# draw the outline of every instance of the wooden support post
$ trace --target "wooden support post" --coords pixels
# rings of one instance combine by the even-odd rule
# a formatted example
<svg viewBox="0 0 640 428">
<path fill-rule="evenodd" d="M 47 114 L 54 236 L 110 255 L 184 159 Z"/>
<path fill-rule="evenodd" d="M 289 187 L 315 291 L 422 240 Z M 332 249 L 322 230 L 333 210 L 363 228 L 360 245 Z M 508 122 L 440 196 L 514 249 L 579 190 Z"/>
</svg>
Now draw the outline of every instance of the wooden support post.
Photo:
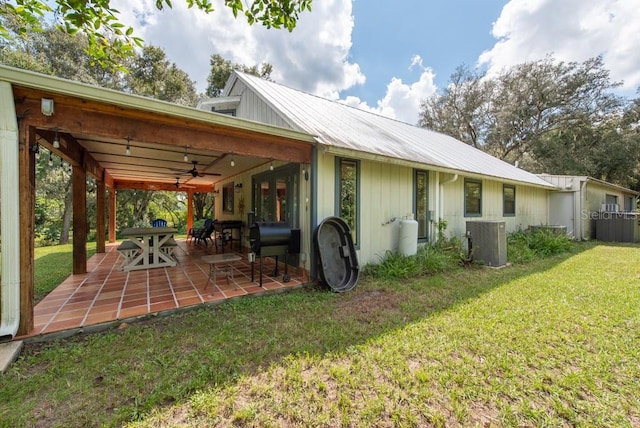
<svg viewBox="0 0 640 428">
<path fill-rule="evenodd" d="M 86 173 L 81 166 L 72 166 L 73 214 L 73 274 L 82 274 L 87 272 L 87 264 L 86 243 L 87 233 L 86 198 Z"/>
<path fill-rule="evenodd" d="M 116 189 L 112 187 L 109 190 L 109 228 L 108 226 L 109 234 L 109 243 L 116 243 Z"/>
<path fill-rule="evenodd" d="M 193 226 L 193 193 L 194 193 L 192 189 L 188 189 L 187 192 L 187 203 L 186 230 L 189 231 Z"/>
<path fill-rule="evenodd" d="M 105 213 L 106 208 L 105 204 L 106 194 L 105 196 L 106 189 L 104 181 L 101 180 L 97 181 L 96 210 L 96 253 L 105 253 L 106 250 L 105 245 L 106 223 L 105 224 L 106 212 Z"/>
<path fill-rule="evenodd" d="M 31 128 L 21 127 L 19 134 L 19 176 L 20 232 L 20 321 L 18 331 L 18 335 L 28 334 L 34 327 L 34 273 L 35 197 L 36 184 L 35 171 L 35 153 L 31 152 L 28 148 L 36 144 L 35 134 Z"/>
</svg>

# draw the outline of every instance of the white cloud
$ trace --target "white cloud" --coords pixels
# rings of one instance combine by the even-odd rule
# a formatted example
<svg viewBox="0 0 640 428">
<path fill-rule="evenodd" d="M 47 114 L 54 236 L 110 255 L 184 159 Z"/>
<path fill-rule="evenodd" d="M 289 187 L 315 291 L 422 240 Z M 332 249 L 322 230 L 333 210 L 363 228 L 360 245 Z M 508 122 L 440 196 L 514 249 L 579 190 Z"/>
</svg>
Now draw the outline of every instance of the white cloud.
<svg viewBox="0 0 640 428">
<path fill-rule="evenodd" d="M 419 117 L 419 112 L 420 102 L 427 97 L 435 93 L 437 88 L 434 82 L 435 75 L 432 69 L 423 67 L 421 59 L 415 55 L 412 61 L 411 68 L 416 65 L 420 66 L 422 70 L 419 80 L 415 82 L 405 84 L 400 78 L 392 78 L 391 82 L 387 85 L 387 89 L 384 97 L 378 101 L 376 107 L 372 107 L 357 97 L 347 97 L 343 102 L 348 105 L 408 123 L 413 124 L 417 124 Z"/>
<path fill-rule="evenodd" d="M 624 89 L 633 92 L 640 83 L 640 58 L 638 22 L 640 22 L 640 8 L 637 0 L 511 0 L 503 9 L 501 15 L 494 24 L 492 34 L 499 40 L 492 49 L 483 53 L 479 58 L 479 65 L 487 64 L 490 73 L 525 61 L 540 59 L 551 53 L 557 60 L 582 62 L 591 57 L 603 55 L 605 66 L 610 70 L 612 81 L 624 81 Z"/>
<path fill-rule="evenodd" d="M 162 47 L 171 61 L 187 72 L 192 79 L 196 80 L 198 91 L 204 91 L 210 68 L 209 57 L 216 52 L 232 62 L 253 65 L 267 62 L 273 65 L 272 79 L 288 86 L 325 97 L 335 97 L 339 91 L 364 82 L 365 78 L 358 65 L 349 61 L 353 23 L 351 0 L 325 0 L 314 3 L 312 13 L 304 12 L 292 34 L 285 30 L 266 29 L 259 22 L 250 27 L 242 15 L 235 19 L 230 10 L 220 2 L 216 3 L 217 9 L 210 14 L 187 8 L 184 0 L 174 1 L 172 10 L 156 11 L 155 0 L 115 0 L 113 6 L 122 12 L 121 21 L 133 26 L 146 43 Z"/>
</svg>

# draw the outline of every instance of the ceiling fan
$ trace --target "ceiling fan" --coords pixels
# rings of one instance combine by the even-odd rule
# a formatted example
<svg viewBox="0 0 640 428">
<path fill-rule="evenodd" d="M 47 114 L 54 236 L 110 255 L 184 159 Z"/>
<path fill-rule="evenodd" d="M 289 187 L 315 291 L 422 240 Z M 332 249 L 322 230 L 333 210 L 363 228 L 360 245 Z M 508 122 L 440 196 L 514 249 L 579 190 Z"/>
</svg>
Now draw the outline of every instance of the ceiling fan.
<svg viewBox="0 0 640 428">
<path fill-rule="evenodd" d="M 197 168 L 198 161 L 196 160 L 192 160 L 193 167 L 189 170 L 170 168 L 172 171 L 180 173 L 186 175 L 186 174 L 190 174 L 193 178 L 207 176 L 207 175 L 212 176 L 219 176 L 222 174 L 218 173 L 210 173 L 198 171 Z"/>
</svg>

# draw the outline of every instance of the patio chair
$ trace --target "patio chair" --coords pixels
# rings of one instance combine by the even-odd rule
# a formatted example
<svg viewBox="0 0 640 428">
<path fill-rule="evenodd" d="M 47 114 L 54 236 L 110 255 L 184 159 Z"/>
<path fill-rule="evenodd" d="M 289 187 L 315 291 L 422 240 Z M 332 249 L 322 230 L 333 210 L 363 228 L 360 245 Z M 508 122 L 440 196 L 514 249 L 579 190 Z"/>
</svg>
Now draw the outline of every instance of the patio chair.
<svg viewBox="0 0 640 428">
<path fill-rule="evenodd" d="M 167 227 L 167 221 L 159 218 L 152 221 L 152 227 Z"/>
<path fill-rule="evenodd" d="M 207 241 L 208 240 L 212 242 L 213 245 L 213 240 L 212 235 L 215 231 L 215 221 L 211 221 L 205 228 L 203 228 L 201 232 L 195 239 L 196 244 L 201 243 L 199 242 L 204 242 L 205 246 L 208 246 Z"/>
<path fill-rule="evenodd" d="M 213 221 L 212 219 L 206 219 L 202 228 L 190 228 L 187 233 L 187 243 L 191 242 L 195 239 L 197 242 L 198 237 L 202 234 L 203 230 L 207 228 Z"/>
</svg>

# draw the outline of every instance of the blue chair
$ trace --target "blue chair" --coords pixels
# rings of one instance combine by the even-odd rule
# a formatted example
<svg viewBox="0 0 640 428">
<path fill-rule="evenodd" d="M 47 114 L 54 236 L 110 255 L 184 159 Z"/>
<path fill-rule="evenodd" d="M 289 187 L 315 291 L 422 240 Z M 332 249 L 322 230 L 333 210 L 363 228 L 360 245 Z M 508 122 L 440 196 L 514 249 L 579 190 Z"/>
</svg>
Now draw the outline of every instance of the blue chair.
<svg viewBox="0 0 640 428">
<path fill-rule="evenodd" d="M 159 219 L 159 218 L 152 221 L 152 226 L 155 227 L 167 227 L 167 221 L 163 219 Z"/>
</svg>

